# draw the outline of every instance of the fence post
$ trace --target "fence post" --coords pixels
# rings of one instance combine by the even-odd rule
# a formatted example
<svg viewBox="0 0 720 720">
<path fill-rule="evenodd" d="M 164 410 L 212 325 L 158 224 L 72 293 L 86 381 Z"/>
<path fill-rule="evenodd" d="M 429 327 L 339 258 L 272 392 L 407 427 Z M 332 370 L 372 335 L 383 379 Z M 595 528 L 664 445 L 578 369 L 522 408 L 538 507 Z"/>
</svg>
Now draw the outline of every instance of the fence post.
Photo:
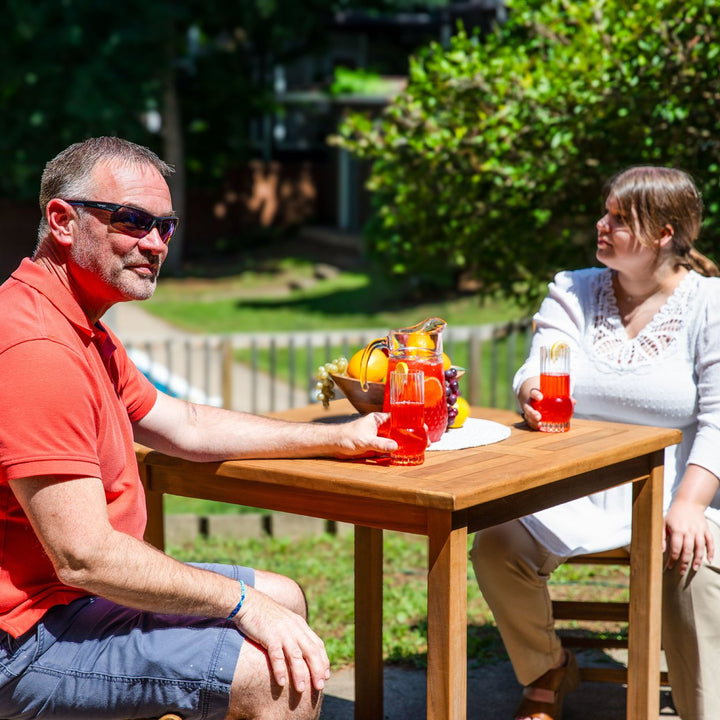
<svg viewBox="0 0 720 720">
<path fill-rule="evenodd" d="M 481 405 L 481 379 L 482 369 L 481 354 L 482 346 L 477 332 L 473 330 L 470 334 L 468 344 L 468 366 L 467 370 L 468 376 L 469 395 L 468 400 L 471 405 Z"/>
<path fill-rule="evenodd" d="M 222 406 L 227 409 L 232 409 L 233 401 L 232 373 L 233 359 L 233 346 L 231 340 L 227 337 L 223 339 L 221 346 L 222 350 L 221 373 L 221 388 Z"/>
</svg>

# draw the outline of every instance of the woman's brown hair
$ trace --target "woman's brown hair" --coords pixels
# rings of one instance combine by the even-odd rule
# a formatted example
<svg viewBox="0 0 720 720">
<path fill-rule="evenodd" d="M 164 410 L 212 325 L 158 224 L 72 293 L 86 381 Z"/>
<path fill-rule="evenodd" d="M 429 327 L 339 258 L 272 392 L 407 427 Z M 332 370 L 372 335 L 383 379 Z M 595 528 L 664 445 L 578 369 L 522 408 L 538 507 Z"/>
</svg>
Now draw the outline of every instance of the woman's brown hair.
<svg viewBox="0 0 720 720">
<path fill-rule="evenodd" d="M 720 276 L 720 270 L 714 262 L 695 249 L 694 244 L 700 232 L 702 221 L 702 200 L 692 177 L 682 170 L 655 166 L 636 166 L 623 171 L 610 180 L 606 189 L 606 197 L 613 194 L 621 213 L 637 238 L 647 246 L 661 236 L 665 227 L 669 225 L 673 231 L 672 246 L 680 264 L 705 276 Z"/>
</svg>

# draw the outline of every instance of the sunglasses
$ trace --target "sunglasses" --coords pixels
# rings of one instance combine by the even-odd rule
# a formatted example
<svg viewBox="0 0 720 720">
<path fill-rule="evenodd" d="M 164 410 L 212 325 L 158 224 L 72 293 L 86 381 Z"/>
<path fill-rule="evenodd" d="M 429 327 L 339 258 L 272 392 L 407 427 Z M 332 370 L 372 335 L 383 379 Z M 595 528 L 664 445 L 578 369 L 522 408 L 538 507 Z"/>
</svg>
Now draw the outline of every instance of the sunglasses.
<svg viewBox="0 0 720 720">
<path fill-rule="evenodd" d="M 109 222 L 110 226 L 129 236 L 136 238 L 142 238 L 148 235 L 156 226 L 163 243 L 167 244 L 176 230 L 179 220 L 178 216 L 154 216 L 143 210 L 129 206 L 113 203 L 90 201 L 76 201 L 66 200 L 69 205 L 103 210 L 111 213 Z"/>
</svg>

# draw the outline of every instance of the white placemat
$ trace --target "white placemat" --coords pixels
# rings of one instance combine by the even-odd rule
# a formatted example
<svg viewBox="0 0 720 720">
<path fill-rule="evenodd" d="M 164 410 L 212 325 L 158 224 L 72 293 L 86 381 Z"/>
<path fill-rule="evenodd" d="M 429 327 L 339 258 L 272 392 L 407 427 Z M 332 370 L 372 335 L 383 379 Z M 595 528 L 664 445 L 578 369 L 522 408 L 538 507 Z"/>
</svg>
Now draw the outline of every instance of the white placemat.
<svg viewBox="0 0 720 720">
<path fill-rule="evenodd" d="M 495 443 L 503 440 L 510 436 L 510 428 L 502 424 L 486 420 L 468 417 L 462 427 L 446 431 L 440 440 L 431 444 L 427 449 L 428 451 L 441 450 L 456 450 Z"/>
</svg>

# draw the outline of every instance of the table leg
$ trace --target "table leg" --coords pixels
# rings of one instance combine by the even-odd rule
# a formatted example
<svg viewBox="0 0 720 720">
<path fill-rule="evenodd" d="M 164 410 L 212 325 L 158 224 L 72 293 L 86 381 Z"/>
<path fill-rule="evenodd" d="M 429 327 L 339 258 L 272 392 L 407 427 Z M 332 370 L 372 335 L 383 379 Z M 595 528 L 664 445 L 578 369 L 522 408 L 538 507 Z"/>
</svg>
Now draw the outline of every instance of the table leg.
<svg viewBox="0 0 720 720">
<path fill-rule="evenodd" d="M 653 453 L 649 478 L 633 483 L 633 496 L 632 542 L 630 556 L 630 594 L 628 644 L 628 680 L 626 716 L 628 720 L 656 720 L 659 715 L 659 701 L 661 633 L 662 560 L 663 451 Z"/>
<path fill-rule="evenodd" d="M 355 720 L 383 720 L 383 663 L 382 640 L 383 590 L 383 531 L 355 525 L 355 695 L 354 716 Z"/>
<path fill-rule="evenodd" d="M 462 720 L 466 718 L 467 694 L 467 526 L 452 529 L 453 516 L 450 512 L 428 511 L 428 526 L 429 549 L 428 566 L 428 662 L 427 685 L 427 720 Z"/>
</svg>

